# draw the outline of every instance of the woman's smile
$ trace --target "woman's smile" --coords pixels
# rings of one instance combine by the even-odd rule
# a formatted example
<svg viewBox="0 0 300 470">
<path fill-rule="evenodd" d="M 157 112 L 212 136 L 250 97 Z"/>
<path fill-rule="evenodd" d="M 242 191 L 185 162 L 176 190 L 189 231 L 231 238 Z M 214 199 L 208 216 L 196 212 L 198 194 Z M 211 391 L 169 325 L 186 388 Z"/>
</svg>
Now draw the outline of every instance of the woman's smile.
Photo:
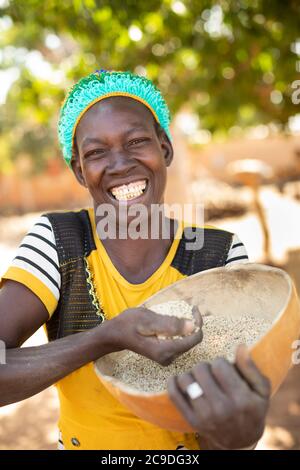
<svg viewBox="0 0 300 470">
<path fill-rule="evenodd" d="M 147 179 L 141 179 L 113 186 L 109 191 L 114 198 L 119 201 L 127 201 L 139 198 L 139 197 L 146 192 L 147 186 Z"/>
</svg>

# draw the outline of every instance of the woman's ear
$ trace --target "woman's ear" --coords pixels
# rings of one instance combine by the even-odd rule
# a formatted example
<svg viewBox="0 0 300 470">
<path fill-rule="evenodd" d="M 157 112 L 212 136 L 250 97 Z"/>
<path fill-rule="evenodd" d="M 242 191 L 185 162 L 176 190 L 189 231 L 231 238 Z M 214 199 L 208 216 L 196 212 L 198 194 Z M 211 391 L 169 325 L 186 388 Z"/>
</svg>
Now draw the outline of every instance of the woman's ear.
<svg viewBox="0 0 300 470">
<path fill-rule="evenodd" d="M 161 147 L 163 151 L 166 164 L 167 167 L 171 165 L 173 158 L 174 153 L 172 144 L 169 138 L 164 130 L 158 124 L 158 128 L 157 131 L 161 145 Z"/>
<path fill-rule="evenodd" d="M 174 153 L 173 147 L 171 142 L 169 138 L 165 132 L 163 132 L 164 136 L 164 140 L 163 147 L 165 150 L 165 157 L 166 165 L 167 167 L 171 165 L 173 159 Z"/>
<path fill-rule="evenodd" d="M 80 184 L 86 188 L 87 188 L 87 185 L 83 174 L 78 151 L 76 142 L 75 140 L 72 154 L 71 165 L 73 171 L 77 180 Z"/>
</svg>

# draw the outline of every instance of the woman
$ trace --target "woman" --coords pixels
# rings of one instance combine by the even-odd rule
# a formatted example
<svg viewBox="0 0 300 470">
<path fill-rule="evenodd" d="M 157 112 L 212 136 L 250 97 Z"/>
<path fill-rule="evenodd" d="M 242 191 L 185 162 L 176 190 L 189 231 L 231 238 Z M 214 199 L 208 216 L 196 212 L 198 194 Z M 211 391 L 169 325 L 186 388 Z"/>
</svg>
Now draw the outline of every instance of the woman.
<svg viewBox="0 0 300 470">
<path fill-rule="evenodd" d="M 165 365 L 202 340 L 201 320 L 195 311 L 195 321 L 189 322 L 155 314 L 149 310 L 135 307 L 154 293 L 180 279 L 205 269 L 248 260 L 242 243 L 231 233 L 212 228 L 188 227 L 181 222 L 163 217 L 158 223 L 158 236 L 151 237 L 151 206 L 163 204 L 167 170 L 174 156 L 169 131 L 169 111 L 160 93 L 149 80 L 126 72 L 108 72 L 101 70 L 82 79 L 71 89 L 62 107 L 59 124 L 59 138 L 65 160 L 71 167 L 79 183 L 88 189 L 93 201 L 93 209 L 46 214 L 40 218 L 22 242 L 10 267 L 1 280 L 0 303 L 0 337 L 7 345 L 7 365 L 0 367 L 0 386 L 1 406 L 25 399 L 53 384 L 57 385 L 60 402 L 60 446 L 69 449 L 175 449 L 183 446 L 189 449 L 208 448 L 241 448 L 254 445 L 262 433 L 269 399 L 269 384 L 256 368 L 243 347 L 238 351 L 235 366 L 221 358 L 210 364 L 201 363 L 190 373 L 171 379 L 168 386 L 171 399 L 194 428 L 196 433 L 182 434 L 163 430 L 134 416 L 106 391 L 95 375 L 91 362 L 110 352 L 129 349 Z M 149 221 L 146 238 L 129 237 L 130 208 L 137 203 L 147 210 L 141 225 Z M 42 325 L 46 326 L 49 344 L 33 348 L 20 348 L 21 344 Z M 103 207 L 113 208 L 116 218 L 108 218 L 109 229 L 114 222 L 116 236 L 105 237 L 101 228 L 104 217 Z M 187 249 L 190 232 L 204 235 L 204 247 L 192 251 Z M 169 337 L 180 335 L 183 339 L 158 339 L 159 334 Z M 162 236 L 163 223 L 170 228 L 168 237 Z M 127 220 L 120 216 L 120 208 L 125 208 Z M 120 236 L 120 229 L 125 230 L 125 236 Z"/>
</svg>

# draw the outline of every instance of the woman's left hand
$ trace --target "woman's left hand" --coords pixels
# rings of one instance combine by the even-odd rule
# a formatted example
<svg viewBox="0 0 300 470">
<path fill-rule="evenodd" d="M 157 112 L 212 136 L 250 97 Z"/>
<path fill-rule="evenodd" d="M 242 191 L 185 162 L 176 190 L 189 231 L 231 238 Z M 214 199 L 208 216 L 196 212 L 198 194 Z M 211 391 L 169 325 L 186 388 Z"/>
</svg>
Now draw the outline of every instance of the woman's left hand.
<svg viewBox="0 0 300 470">
<path fill-rule="evenodd" d="M 199 435 L 200 448 L 219 449 L 237 449 L 254 446 L 264 432 L 265 420 L 269 404 L 271 389 L 269 380 L 261 374 L 252 360 L 246 347 L 240 345 L 237 350 L 235 365 L 224 359 L 216 359 L 211 364 L 200 362 L 192 371 L 170 379 L 168 383 L 168 391 L 171 399 L 182 414 Z M 189 385 L 196 382 L 200 388 L 195 385 L 189 390 L 196 397 L 192 399 L 187 392 Z"/>
</svg>

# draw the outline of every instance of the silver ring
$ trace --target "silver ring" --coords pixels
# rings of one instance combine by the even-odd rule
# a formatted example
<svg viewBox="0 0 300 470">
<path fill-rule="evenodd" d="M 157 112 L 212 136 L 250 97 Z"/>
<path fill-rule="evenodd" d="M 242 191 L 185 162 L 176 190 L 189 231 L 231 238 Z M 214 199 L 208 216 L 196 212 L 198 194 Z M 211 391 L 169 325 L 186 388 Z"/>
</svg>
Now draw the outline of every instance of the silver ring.
<svg viewBox="0 0 300 470">
<path fill-rule="evenodd" d="M 186 389 L 186 392 L 191 400 L 197 399 L 197 398 L 201 397 L 204 393 L 203 389 L 200 386 L 197 382 L 192 382 L 194 383 L 189 384 Z"/>
</svg>

